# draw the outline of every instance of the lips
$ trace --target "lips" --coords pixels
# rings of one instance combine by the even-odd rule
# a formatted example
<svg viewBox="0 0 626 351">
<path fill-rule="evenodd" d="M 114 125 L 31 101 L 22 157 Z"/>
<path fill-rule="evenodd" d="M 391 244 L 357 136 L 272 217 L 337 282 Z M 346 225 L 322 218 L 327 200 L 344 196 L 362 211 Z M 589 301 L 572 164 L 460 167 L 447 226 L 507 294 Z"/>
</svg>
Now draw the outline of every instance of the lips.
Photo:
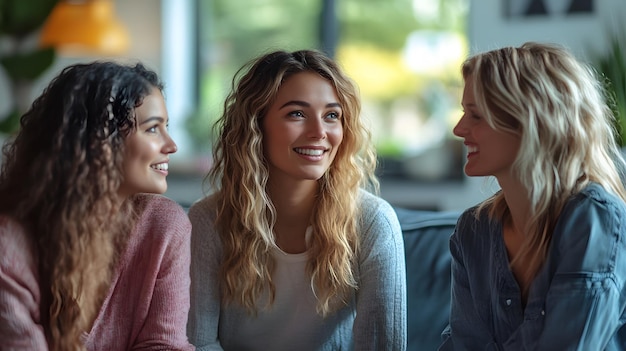
<svg viewBox="0 0 626 351">
<path fill-rule="evenodd" d="M 168 169 L 168 163 L 160 163 L 152 165 L 150 167 L 156 170 L 163 171 L 167 171 Z"/>
<path fill-rule="evenodd" d="M 299 148 L 295 148 L 294 151 L 299 154 L 310 156 L 320 156 L 327 150 L 321 149 Z"/>
</svg>

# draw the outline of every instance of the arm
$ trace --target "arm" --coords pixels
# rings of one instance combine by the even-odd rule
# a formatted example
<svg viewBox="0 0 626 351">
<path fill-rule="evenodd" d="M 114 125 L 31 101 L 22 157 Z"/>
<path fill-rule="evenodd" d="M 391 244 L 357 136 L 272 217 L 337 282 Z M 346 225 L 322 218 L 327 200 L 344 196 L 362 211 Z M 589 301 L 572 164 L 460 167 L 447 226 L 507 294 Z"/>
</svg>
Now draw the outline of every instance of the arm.
<svg viewBox="0 0 626 351">
<path fill-rule="evenodd" d="M 450 319 L 448 327 L 442 332 L 443 343 L 438 350 L 497 350 L 493 336 L 476 309 L 465 264 L 460 236 L 465 235 L 481 235 L 473 232 L 468 233 L 464 231 L 474 227 L 473 215 L 466 212 L 460 219 L 450 240 L 451 264 L 451 296 Z"/>
<path fill-rule="evenodd" d="M 363 217 L 361 249 L 359 256 L 359 271 L 360 283 L 356 298 L 356 316 L 353 328 L 355 350 L 406 350 L 407 339 L 406 294 L 406 277 L 403 240 L 399 223 L 394 211 L 388 203 L 382 201 L 376 209 L 369 212 L 365 211 Z"/>
<path fill-rule="evenodd" d="M 552 278 L 542 311 L 533 314 L 540 316 L 537 320 L 531 320 L 527 317 L 523 324 L 509 340 L 505 346 L 528 344 L 537 339 L 536 350 L 578 350 L 605 349 L 617 331 L 624 323 L 624 311 L 626 307 L 626 290 L 623 285 L 626 274 L 626 244 L 624 236 L 626 228 L 626 211 L 618 200 L 604 202 L 588 198 L 566 207 L 561 215 L 553 235 L 553 241 L 546 268 Z M 536 332 L 537 325 L 542 327 Z"/>
<path fill-rule="evenodd" d="M 212 223 L 210 209 L 203 205 L 207 204 L 203 201 L 193 206 L 188 213 L 192 224 L 191 277 L 191 303 L 187 331 L 190 341 L 200 350 L 211 350 L 215 351 L 222 350 L 218 337 L 218 332 L 220 309 L 219 279 L 218 274 L 221 257 L 221 253 L 217 246 L 219 238 Z"/>
<path fill-rule="evenodd" d="M 179 205 L 168 199 L 156 200 L 154 207 L 145 212 L 150 214 L 148 219 L 143 219 L 144 223 L 149 222 L 148 238 L 157 241 L 161 241 L 150 254 L 155 261 L 157 271 L 148 312 L 132 349 L 137 350 L 160 350 L 164 348 L 171 350 L 195 350 L 186 337 L 186 325 L 189 308 L 189 292 L 190 278 L 189 274 L 190 256 L 190 241 L 191 225 L 185 212 Z M 138 272 L 139 275 L 147 272 Z"/>
<path fill-rule="evenodd" d="M 40 299 L 36 265 L 32 249 L 23 230 L 7 219 L 0 217 L 0 338 L 1 342 L 0 349 L 17 350 L 48 350 L 43 328 L 40 322 L 40 314 L 39 309 Z"/>
</svg>

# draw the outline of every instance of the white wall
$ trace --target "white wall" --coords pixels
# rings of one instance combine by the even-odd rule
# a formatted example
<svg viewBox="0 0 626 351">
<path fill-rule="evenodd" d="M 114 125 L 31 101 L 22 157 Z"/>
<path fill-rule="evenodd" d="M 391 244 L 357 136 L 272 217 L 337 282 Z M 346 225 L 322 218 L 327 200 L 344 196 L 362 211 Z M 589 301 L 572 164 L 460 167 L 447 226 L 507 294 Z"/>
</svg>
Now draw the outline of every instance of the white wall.
<svg viewBox="0 0 626 351">
<path fill-rule="evenodd" d="M 470 11 L 468 25 L 468 34 L 471 53 L 476 53 L 510 45 L 516 46 L 526 41 L 537 41 L 558 43 L 567 46 L 581 59 L 587 59 L 596 53 L 606 49 L 607 30 L 621 26 L 626 12 L 626 0 L 593 0 L 594 12 L 590 14 L 576 14 L 566 15 L 562 13 L 556 13 L 546 16 L 522 17 L 506 18 L 505 13 L 505 3 L 510 2 L 516 5 L 527 0 L 470 0 Z M 560 3 L 568 0 L 544 0 L 548 8 L 555 7 L 564 8 Z"/>
<path fill-rule="evenodd" d="M 165 84 L 165 92 L 170 120 L 170 130 L 179 147 L 179 154 L 185 154 L 188 149 L 184 127 L 184 119 L 195 108 L 193 98 L 196 94 L 190 90 L 194 88 L 193 59 L 193 49 L 189 46 L 193 44 L 194 16 L 190 0 L 113 0 L 117 19 L 127 28 L 130 38 L 130 47 L 128 52 L 120 56 L 92 56 L 70 57 L 59 55 L 51 68 L 46 71 L 33 85 L 31 91 L 31 100 L 37 97 L 53 77 L 65 66 L 79 62 L 87 62 L 100 59 L 111 59 L 130 62 L 141 61 L 160 75 Z M 8 114 L 12 105 L 10 102 L 13 97 L 4 72 L 0 68 L 0 119 Z M 35 34 L 31 41 L 32 46 L 36 45 L 39 34 Z M 0 41 L 0 51 L 4 43 Z"/>
</svg>

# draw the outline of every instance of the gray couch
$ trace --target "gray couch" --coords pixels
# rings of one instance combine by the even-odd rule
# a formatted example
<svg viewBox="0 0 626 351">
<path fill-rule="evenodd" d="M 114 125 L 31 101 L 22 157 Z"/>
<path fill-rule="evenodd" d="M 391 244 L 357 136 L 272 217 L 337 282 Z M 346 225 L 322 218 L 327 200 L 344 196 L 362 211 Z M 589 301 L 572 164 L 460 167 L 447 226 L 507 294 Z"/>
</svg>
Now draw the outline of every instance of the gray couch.
<svg viewBox="0 0 626 351">
<path fill-rule="evenodd" d="M 461 212 L 445 211 L 440 212 L 411 210 L 395 207 L 402 230 L 404 240 L 407 278 L 407 307 L 408 351 L 427 350 L 436 350 L 440 342 L 440 334 L 447 324 L 450 304 L 450 267 L 449 238 L 453 231 Z"/>
</svg>

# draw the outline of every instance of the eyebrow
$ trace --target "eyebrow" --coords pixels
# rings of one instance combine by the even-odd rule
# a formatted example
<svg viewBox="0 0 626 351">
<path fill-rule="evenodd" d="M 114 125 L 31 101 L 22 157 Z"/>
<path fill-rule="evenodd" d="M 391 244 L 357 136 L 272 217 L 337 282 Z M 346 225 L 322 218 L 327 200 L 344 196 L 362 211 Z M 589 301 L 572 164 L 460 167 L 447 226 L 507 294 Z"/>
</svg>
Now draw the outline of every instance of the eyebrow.
<svg viewBox="0 0 626 351">
<path fill-rule="evenodd" d="M 164 123 L 165 121 L 165 119 L 161 117 L 155 116 L 154 116 L 146 119 L 140 123 L 138 124 L 140 125 L 147 124 L 145 123 L 150 123 L 154 121 L 159 121 L 157 122 Z"/>
<path fill-rule="evenodd" d="M 280 110 L 281 109 L 287 106 L 294 105 L 304 107 L 308 107 L 312 106 L 307 102 L 298 100 L 291 100 L 280 106 Z M 326 107 L 329 108 L 334 107 L 341 108 L 340 104 L 336 102 L 332 103 L 326 104 Z"/>
<path fill-rule="evenodd" d="M 462 103 L 460 104 L 465 108 L 472 107 L 474 107 L 478 106 L 474 103 L 471 102 L 466 104 Z"/>
</svg>

